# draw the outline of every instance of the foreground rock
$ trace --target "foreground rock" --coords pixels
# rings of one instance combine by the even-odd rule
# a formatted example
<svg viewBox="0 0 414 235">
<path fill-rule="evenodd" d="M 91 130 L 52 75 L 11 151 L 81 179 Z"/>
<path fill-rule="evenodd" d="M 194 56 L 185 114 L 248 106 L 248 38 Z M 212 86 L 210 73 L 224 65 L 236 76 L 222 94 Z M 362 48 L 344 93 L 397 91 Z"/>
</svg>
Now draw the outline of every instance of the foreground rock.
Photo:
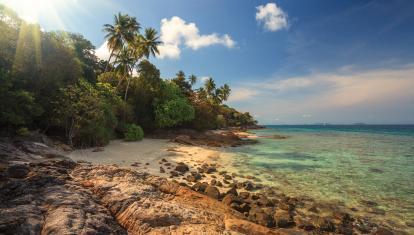
<svg viewBox="0 0 414 235">
<path fill-rule="evenodd" d="M 231 233 L 254 234 L 287 234 L 291 231 L 277 232 L 243 219 L 243 215 L 235 211 L 218 201 L 163 178 L 153 176 L 131 170 L 123 169 L 113 166 L 93 166 L 87 163 L 76 163 L 59 155 L 52 158 L 45 158 L 40 155 L 23 151 L 16 145 L 8 143 L 1 143 L 0 148 L 1 158 L 0 197 L 0 234 L 145 234 L 172 234 L 195 233 L 214 234 Z"/>
</svg>

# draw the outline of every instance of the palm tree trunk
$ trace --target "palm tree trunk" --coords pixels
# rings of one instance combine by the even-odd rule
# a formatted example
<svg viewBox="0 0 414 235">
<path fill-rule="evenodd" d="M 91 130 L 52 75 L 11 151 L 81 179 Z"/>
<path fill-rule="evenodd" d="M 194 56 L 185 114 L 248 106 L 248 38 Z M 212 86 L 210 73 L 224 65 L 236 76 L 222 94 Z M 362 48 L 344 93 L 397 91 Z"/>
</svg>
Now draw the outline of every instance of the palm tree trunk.
<svg viewBox="0 0 414 235">
<path fill-rule="evenodd" d="M 127 78 L 127 86 L 125 92 L 124 99 L 125 103 L 127 99 L 127 95 L 129 87 L 130 82 L 130 78 Z"/>
</svg>

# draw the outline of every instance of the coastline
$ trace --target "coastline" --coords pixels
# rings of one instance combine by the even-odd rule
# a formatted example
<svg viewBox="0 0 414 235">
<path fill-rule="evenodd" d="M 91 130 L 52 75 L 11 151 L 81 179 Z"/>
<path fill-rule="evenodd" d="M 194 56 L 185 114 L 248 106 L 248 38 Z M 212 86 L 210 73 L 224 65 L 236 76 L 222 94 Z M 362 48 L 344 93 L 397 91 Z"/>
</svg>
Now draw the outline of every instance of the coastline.
<svg viewBox="0 0 414 235">
<path fill-rule="evenodd" d="M 393 234 L 394 230 L 374 223 L 368 218 L 355 216 L 346 208 L 339 204 L 324 204 L 307 197 L 290 197 L 285 195 L 282 190 L 261 184 L 260 179 L 253 175 L 242 175 L 230 171 L 232 156 L 226 151 L 227 147 L 213 147 L 207 145 L 214 143 L 210 140 L 203 146 L 193 145 L 193 138 L 183 138 L 188 144 L 180 144 L 182 139 L 170 139 L 145 139 L 141 142 L 112 141 L 107 147 L 84 149 L 62 154 L 42 143 L 23 142 L 1 145 L 0 152 L 7 152 L 8 159 L 2 165 L 6 169 L 2 179 L 2 188 L 0 197 L 4 200 L 2 208 L 8 208 L 4 218 L 0 216 L 0 225 L 12 231 L 17 231 L 24 225 L 12 224 L 9 219 L 19 221 L 34 213 L 40 214 L 47 221 L 39 220 L 40 226 L 59 231 L 81 231 L 66 224 L 52 223 L 49 214 L 55 214 L 57 220 L 68 213 L 84 213 L 86 209 L 90 215 L 99 218 L 113 217 L 108 226 L 119 234 L 122 229 L 131 234 L 153 233 L 155 234 L 194 233 L 201 231 L 212 234 L 217 234 L 237 232 L 243 234 L 305 234 L 311 232 L 323 234 L 336 233 L 358 233 Z M 29 214 L 19 211 L 30 203 L 20 198 L 31 197 L 40 207 L 32 207 Z M 233 133 L 242 138 L 262 138 L 241 132 Z M 74 216 L 71 223 L 84 223 L 85 218 Z M 91 199 L 98 204 L 89 209 L 91 202 L 84 202 Z M 66 203 L 64 211 L 60 211 L 60 203 Z M 48 214 L 42 214 L 46 202 Z M 38 184 L 43 184 L 42 191 L 38 192 Z M 83 198 L 79 203 L 75 197 Z M 233 136 L 230 138 L 239 143 L 237 139 Z M 24 188 L 26 193 L 18 194 Z M 101 223 L 95 219 L 95 225 Z M 9 185 L 15 185 L 13 190 Z M 225 133 L 226 139 L 230 135 Z"/>
</svg>

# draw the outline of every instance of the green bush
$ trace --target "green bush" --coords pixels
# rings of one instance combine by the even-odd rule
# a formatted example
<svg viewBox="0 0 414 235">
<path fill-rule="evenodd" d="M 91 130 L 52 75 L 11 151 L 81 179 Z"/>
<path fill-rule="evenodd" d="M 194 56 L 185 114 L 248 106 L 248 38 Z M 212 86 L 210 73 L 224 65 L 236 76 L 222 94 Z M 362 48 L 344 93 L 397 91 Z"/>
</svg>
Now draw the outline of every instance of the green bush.
<svg viewBox="0 0 414 235">
<path fill-rule="evenodd" d="M 28 129 L 29 128 L 23 127 L 20 128 L 16 131 L 17 135 L 24 137 L 28 136 L 30 133 Z"/>
<path fill-rule="evenodd" d="M 128 126 L 127 124 L 126 130 L 124 134 L 124 139 L 127 141 L 138 141 L 143 139 L 144 135 L 143 129 L 139 126 L 134 124 L 129 124 Z"/>
</svg>

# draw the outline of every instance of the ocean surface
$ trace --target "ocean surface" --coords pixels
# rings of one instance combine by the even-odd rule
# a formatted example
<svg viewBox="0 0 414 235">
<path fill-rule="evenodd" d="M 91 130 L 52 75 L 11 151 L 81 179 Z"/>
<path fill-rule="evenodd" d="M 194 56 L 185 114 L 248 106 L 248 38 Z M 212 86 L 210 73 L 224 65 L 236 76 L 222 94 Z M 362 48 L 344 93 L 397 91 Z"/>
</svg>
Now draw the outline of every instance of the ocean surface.
<svg viewBox="0 0 414 235">
<path fill-rule="evenodd" d="M 280 188 L 285 194 L 293 196 L 308 196 L 321 202 L 327 202 L 340 203 L 350 208 L 357 208 L 359 214 L 409 233 L 414 235 L 414 125 L 303 125 L 299 126 L 269 126 L 265 129 L 250 131 L 260 136 L 284 135 L 288 139 L 259 139 L 259 144 L 239 147 L 231 150 L 234 155 L 233 167 L 238 173 L 254 175 L 262 179 L 264 183 Z M 372 201 L 375 205 L 375 213 L 372 212 Z M 368 200 L 371 204 L 366 206 Z"/>
</svg>

